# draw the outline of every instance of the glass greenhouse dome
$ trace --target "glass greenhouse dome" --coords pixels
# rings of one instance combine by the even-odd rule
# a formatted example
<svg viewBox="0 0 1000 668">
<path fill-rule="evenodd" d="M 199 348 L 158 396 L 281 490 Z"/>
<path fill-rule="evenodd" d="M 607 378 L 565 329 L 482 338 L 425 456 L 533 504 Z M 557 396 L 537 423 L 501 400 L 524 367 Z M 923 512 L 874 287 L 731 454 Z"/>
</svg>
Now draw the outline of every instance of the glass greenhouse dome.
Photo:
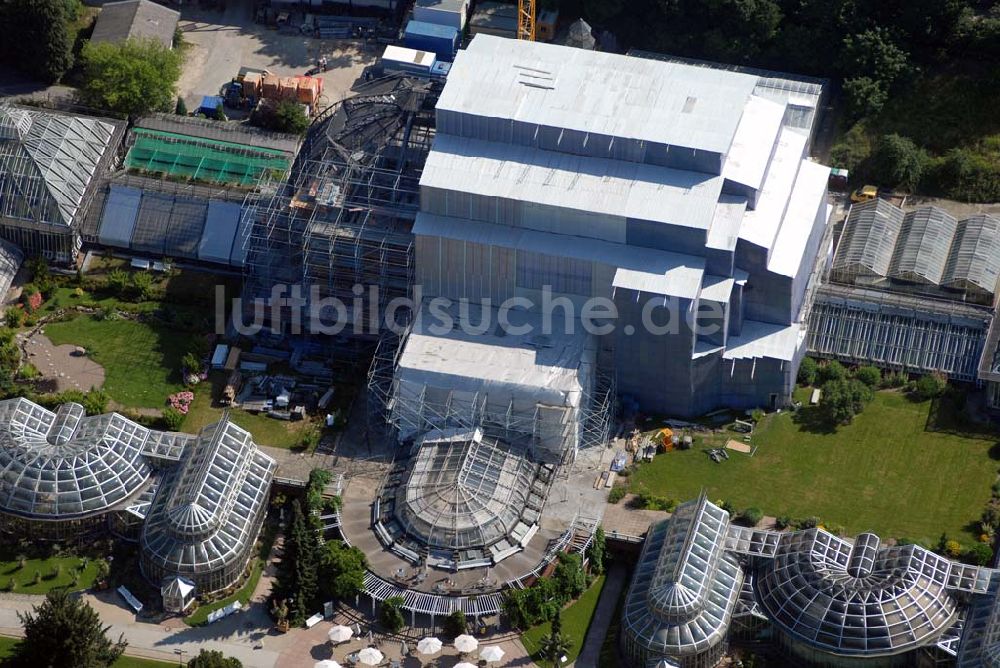
<svg viewBox="0 0 1000 668">
<path fill-rule="evenodd" d="M 116 414 L 87 417 L 83 406 L 74 403 L 62 404 L 55 413 L 22 398 L 0 402 L 0 512 L 29 520 L 71 520 L 99 515 L 129 499 L 143 488 L 149 480 L 150 469 L 141 452 L 150 430 Z"/>
<path fill-rule="evenodd" d="M 396 516 L 405 531 L 432 548 L 455 550 L 487 548 L 511 535 L 521 520 L 540 467 L 527 459 L 524 452 L 510 447 L 496 439 L 483 435 L 480 430 L 432 431 L 421 440 L 406 481 L 397 489 Z"/>
<path fill-rule="evenodd" d="M 186 447 L 178 465 L 166 472 L 150 507 L 141 535 L 141 568 L 147 580 L 158 586 L 166 576 L 183 576 L 195 583 L 199 595 L 224 589 L 237 581 L 245 569 L 265 514 L 267 497 L 277 462 L 258 450 L 250 433 L 225 419 L 203 428 L 196 439 Z"/>
</svg>

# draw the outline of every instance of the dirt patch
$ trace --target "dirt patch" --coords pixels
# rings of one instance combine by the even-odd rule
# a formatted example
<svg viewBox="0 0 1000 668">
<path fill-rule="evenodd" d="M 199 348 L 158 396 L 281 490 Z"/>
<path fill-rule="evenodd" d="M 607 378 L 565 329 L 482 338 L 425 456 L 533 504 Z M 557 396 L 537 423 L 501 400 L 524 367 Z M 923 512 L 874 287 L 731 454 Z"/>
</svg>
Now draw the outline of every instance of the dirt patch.
<svg viewBox="0 0 1000 668">
<path fill-rule="evenodd" d="M 72 389 L 84 391 L 103 386 L 105 378 L 104 368 L 82 353 L 77 345 L 55 345 L 40 331 L 24 341 L 28 357 L 27 361 L 39 371 L 41 382 L 59 392 Z"/>
<path fill-rule="evenodd" d="M 321 55 L 327 57 L 329 70 L 319 76 L 324 79 L 324 93 L 319 106 L 327 106 L 345 97 L 366 66 L 374 62 L 379 48 L 374 44 L 367 47 L 359 40 L 321 40 L 303 35 L 282 33 L 253 22 L 252 2 L 229 2 L 224 12 L 201 9 L 189 6 L 183 7 L 179 25 L 185 42 L 185 65 L 177 88 L 188 108 L 193 111 L 200 103 L 202 96 L 218 94 L 222 85 L 230 81 L 242 67 L 266 69 L 279 76 L 302 75 L 314 65 Z"/>
</svg>

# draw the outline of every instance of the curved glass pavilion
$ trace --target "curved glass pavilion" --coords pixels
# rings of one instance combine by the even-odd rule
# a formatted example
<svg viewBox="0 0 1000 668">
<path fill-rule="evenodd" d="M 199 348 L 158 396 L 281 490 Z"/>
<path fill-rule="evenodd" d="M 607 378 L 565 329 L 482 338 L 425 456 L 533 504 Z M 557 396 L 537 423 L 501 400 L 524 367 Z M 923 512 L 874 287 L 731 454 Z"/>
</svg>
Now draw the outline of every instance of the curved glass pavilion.
<svg viewBox="0 0 1000 668">
<path fill-rule="evenodd" d="M 819 528 L 780 533 L 730 525 L 728 513 L 703 498 L 680 505 L 673 516 L 650 529 L 623 611 L 621 643 L 624 654 L 634 668 L 664 664 L 688 668 L 713 668 L 723 659 L 731 634 L 754 634 L 768 624 L 789 666 L 892 668 L 907 666 L 955 665 L 965 668 L 993 665 L 1000 629 L 997 592 L 1000 588 L 1000 571 L 957 563 L 916 545 L 884 546 L 875 534 L 865 533 L 852 540 L 835 536 Z"/>
<path fill-rule="evenodd" d="M 151 470 L 142 452 L 150 431 L 116 413 L 87 417 L 83 407 L 74 403 L 63 404 L 54 413 L 23 398 L 0 401 L 0 519 L 4 530 L 30 532 L 36 538 L 62 539 L 74 535 L 81 535 L 105 526 L 105 513 L 122 507 L 141 492 L 149 483 Z"/>
<path fill-rule="evenodd" d="M 276 462 L 256 448 L 250 433 L 223 418 L 220 422 L 204 427 L 195 440 L 185 448 L 179 464 L 165 473 L 147 514 L 140 538 L 142 571 L 146 579 L 158 587 L 166 576 L 184 576 L 196 585 L 198 595 L 223 590 L 237 581 L 246 567 L 266 511 L 266 502 Z"/>
<path fill-rule="evenodd" d="M 401 531 L 418 550 L 429 550 L 434 553 L 458 553 L 456 561 L 499 560 L 518 550 L 532 535 L 548 486 L 539 477 L 541 466 L 527 458 L 526 452 L 485 434 L 480 430 L 459 429 L 429 431 L 417 443 L 401 483 L 394 490 L 394 511 L 389 531 Z"/>
</svg>

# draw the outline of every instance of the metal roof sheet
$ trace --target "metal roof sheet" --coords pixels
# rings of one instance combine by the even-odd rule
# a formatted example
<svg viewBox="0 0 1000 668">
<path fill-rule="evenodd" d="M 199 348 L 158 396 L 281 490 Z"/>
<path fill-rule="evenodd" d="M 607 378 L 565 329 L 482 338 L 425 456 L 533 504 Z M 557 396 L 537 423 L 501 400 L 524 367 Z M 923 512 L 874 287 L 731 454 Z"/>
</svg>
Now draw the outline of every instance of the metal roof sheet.
<svg viewBox="0 0 1000 668">
<path fill-rule="evenodd" d="M 790 129 L 783 129 L 778 136 L 778 141 L 765 178 L 755 209 L 747 212 L 739 232 L 739 238 L 766 249 L 770 249 L 777 234 L 787 206 L 798 171 L 805 153 L 807 137 Z"/>
<path fill-rule="evenodd" d="M 927 206 L 905 214 L 889 269 L 888 275 L 895 278 L 934 284 L 941 282 L 951 245 L 957 229 L 957 220 L 941 208 Z"/>
<path fill-rule="evenodd" d="M 824 197 L 826 193 L 829 174 L 829 167 L 809 161 L 803 161 L 779 231 L 770 253 L 767 266 L 769 271 L 785 276 L 795 276 L 803 263 L 811 264 L 812 258 L 803 257 L 808 248 L 808 243 L 814 231 L 819 206 L 827 206 Z"/>
<path fill-rule="evenodd" d="M 728 180 L 759 190 L 763 184 L 774 146 L 785 112 L 785 105 L 756 96 L 751 96 L 744 110 L 728 153 L 722 174 Z"/>
<path fill-rule="evenodd" d="M 234 240 L 239 226 L 241 210 L 240 205 L 232 202 L 221 202 L 212 200 L 208 204 L 204 228 L 198 247 L 198 258 L 202 260 L 228 264 L 231 256 Z"/>
</svg>

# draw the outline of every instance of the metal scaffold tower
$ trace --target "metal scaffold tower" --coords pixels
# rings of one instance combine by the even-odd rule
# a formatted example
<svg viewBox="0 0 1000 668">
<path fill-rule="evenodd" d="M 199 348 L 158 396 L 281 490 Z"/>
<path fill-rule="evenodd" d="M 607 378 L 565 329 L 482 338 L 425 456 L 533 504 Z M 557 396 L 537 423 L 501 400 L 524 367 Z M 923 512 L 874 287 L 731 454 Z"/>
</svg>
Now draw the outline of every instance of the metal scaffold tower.
<svg viewBox="0 0 1000 668">
<path fill-rule="evenodd" d="M 298 285 L 305 300 L 314 286 L 320 299 L 336 297 L 348 308 L 346 335 L 361 334 L 374 340 L 378 336 L 382 308 L 391 298 L 407 296 L 414 279 L 412 224 L 419 206 L 419 177 L 434 134 L 433 84 L 398 76 L 367 83 L 357 95 L 331 106 L 314 122 L 286 182 L 274 184 L 263 177 L 259 188 L 271 192 L 253 212 L 253 223 L 245 240 L 247 254 L 244 305 L 249 306 L 254 299 L 267 301 L 275 284 Z M 323 310 L 319 314 L 325 326 L 331 326 L 338 315 Z M 378 300 L 369 299 L 373 289 L 377 290 Z"/>
</svg>

